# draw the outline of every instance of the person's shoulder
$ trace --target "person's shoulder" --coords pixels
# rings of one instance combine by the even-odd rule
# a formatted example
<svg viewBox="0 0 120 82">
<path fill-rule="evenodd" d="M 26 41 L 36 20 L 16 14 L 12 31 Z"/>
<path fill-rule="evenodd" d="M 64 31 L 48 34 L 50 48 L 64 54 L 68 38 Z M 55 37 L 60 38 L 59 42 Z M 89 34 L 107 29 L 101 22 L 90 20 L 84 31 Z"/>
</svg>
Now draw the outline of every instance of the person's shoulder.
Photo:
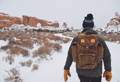
<svg viewBox="0 0 120 82">
<path fill-rule="evenodd" d="M 73 41 L 76 41 L 78 37 L 79 36 L 75 36 L 73 39 Z"/>
<path fill-rule="evenodd" d="M 74 38 L 73 36 L 73 41 L 77 41 L 78 40 L 78 36 L 82 33 L 80 31 L 79 34 L 78 32 Z"/>
<path fill-rule="evenodd" d="M 98 38 L 100 43 L 104 43 L 105 41 L 103 37 L 99 35 L 98 34 Z"/>
</svg>

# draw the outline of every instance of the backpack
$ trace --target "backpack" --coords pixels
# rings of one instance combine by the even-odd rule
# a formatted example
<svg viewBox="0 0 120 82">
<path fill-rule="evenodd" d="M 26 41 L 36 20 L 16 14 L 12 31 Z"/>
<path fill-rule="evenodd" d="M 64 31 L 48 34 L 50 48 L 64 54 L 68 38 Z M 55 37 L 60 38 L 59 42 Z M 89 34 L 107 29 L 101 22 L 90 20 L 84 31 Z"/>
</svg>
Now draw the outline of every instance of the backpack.
<svg viewBox="0 0 120 82">
<path fill-rule="evenodd" d="M 73 43 L 72 48 L 72 55 L 73 59 L 76 63 L 76 67 L 80 69 L 94 69 L 97 65 L 102 59 L 103 55 L 103 47 L 101 43 L 99 42 L 99 38 L 97 34 L 92 34 L 88 35 L 83 33 L 79 33 L 81 34 L 78 34 L 76 43 Z"/>
</svg>

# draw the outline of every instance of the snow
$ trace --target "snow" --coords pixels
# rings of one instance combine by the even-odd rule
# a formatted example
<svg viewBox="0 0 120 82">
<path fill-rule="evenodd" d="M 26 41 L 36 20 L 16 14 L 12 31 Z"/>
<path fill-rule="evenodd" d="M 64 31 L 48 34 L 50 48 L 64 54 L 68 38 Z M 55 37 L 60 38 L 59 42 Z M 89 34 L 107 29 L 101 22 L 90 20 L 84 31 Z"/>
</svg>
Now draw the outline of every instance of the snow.
<svg viewBox="0 0 120 82">
<path fill-rule="evenodd" d="M 53 57 L 52 55 L 53 59 L 54 60 L 45 61 L 40 64 L 40 70 L 32 73 L 30 74 L 32 75 L 28 75 L 31 73 L 27 73 L 29 74 L 25 77 L 29 79 L 24 80 L 26 81 L 24 82 L 30 82 L 34 81 L 39 82 L 39 81 L 46 82 L 64 82 L 63 77 L 63 69 L 67 55 L 66 56 L 70 43 L 70 42 L 68 43 L 63 45 L 63 48 L 62 53 L 54 53 Z M 117 56 L 119 52 L 118 53 L 118 49 L 120 49 L 120 44 L 113 43 L 109 42 L 107 42 L 107 44 L 110 50 L 112 57 L 112 66 L 113 78 L 112 82 L 119 82 L 120 78 L 119 80 L 120 69 L 119 71 L 120 67 L 119 65 L 115 65 L 118 63 L 119 57 Z M 72 64 L 70 71 L 72 75 L 68 80 L 68 82 L 79 82 L 79 80 L 77 76 L 75 68 L 75 64 L 73 62 L 73 66 Z M 103 81 L 101 82 L 106 82 L 104 78 L 103 77 Z M 33 78 L 34 77 L 36 78 Z"/>
<path fill-rule="evenodd" d="M 107 44 L 109 48 L 111 53 L 112 63 L 113 77 L 113 82 L 120 82 L 120 77 L 119 79 L 120 75 L 120 64 L 119 66 L 120 54 L 119 56 L 120 50 L 119 52 L 120 48 L 120 44 L 108 42 Z"/>
<path fill-rule="evenodd" d="M 120 10 L 119 3 L 120 1 L 118 0 L 94 0 L 90 1 L 86 0 L 75 0 L 77 1 L 69 0 L 55 0 L 51 1 L 47 0 L 1 0 L 0 3 L 0 12 L 4 12 L 15 16 L 19 16 L 26 15 L 33 16 L 48 20 L 57 20 L 60 24 L 61 27 L 64 21 L 68 23 L 68 25 L 73 26 L 76 28 L 80 28 L 81 24 L 82 24 L 83 20 L 87 13 L 93 13 L 95 20 L 95 25 L 97 25 L 97 27 L 105 27 L 106 23 L 112 16 L 116 11 Z M 32 58 L 31 56 L 27 58 L 28 57 L 23 58 L 21 55 L 17 56 L 14 57 L 16 62 L 14 64 L 10 65 L 6 61 L 5 57 L 9 54 L 5 51 L 0 50 L 0 82 L 4 82 L 4 77 L 5 79 L 8 75 L 5 71 L 15 67 L 16 69 L 20 70 L 21 78 L 24 79 L 24 82 L 57 82 L 64 82 L 63 79 L 63 69 L 67 55 L 68 49 L 71 42 L 70 42 L 66 44 L 62 44 L 62 51 L 58 53 L 56 52 L 51 55 L 53 56 L 49 56 L 47 57 L 48 61 L 45 60 L 38 62 L 37 59 L 33 59 L 33 61 L 37 61 L 35 63 L 39 64 L 39 70 L 35 71 L 31 71 L 31 68 L 25 67 L 21 67 L 19 64 L 19 62 L 24 61 L 26 61 Z M 120 66 L 118 65 L 120 56 L 117 54 L 119 54 L 120 44 L 116 43 L 107 42 L 107 44 L 110 50 L 112 57 L 112 62 L 113 82 L 120 82 L 119 75 L 120 77 Z M 56 31 L 63 30 L 67 30 L 67 28 L 61 28 L 63 27 L 58 28 L 54 28 L 48 27 L 45 28 L 40 26 L 42 25 L 38 23 L 36 28 L 28 26 L 21 25 L 17 25 L 11 26 L 12 27 L 8 30 L 33 30 L 38 30 L 40 29 L 45 30 Z M 77 76 L 75 68 L 75 64 L 73 64 L 70 71 L 71 71 L 72 76 L 69 78 L 68 82 L 79 82 L 79 80 Z M 33 48 L 31 49 L 29 49 L 30 55 L 42 45 L 34 44 Z M 7 45 L 9 42 L 9 41 L 0 40 L 0 48 L 3 46 Z M 65 37 L 60 34 L 56 34 L 56 36 L 60 36 Z M 1 29 L 0 31 L 3 31 L 7 29 L 8 28 L 3 28 L 5 29 Z M 112 28 L 108 30 L 110 31 L 113 30 L 114 28 L 112 29 Z M 20 40 L 15 37 L 14 38 L 16 40 Z M 115 29 L 115 33 L 116 31 L 118 29 Z M 105 82 L 104 78 L 103 81 L 104 82 Z M 104 13 L 101 12 L 105 11 L 104 12 Z M 107 7 L 106 5 L 107 2 Z M 87 1 L 87 5 L 86 3 Z M 67 3 L 67 7 L 66 5 Z M 97 8 L 96 6 L 97 4 Z"/>
<path fill-rule="evenodd" d="M 106 28 L 106 31 L 109 32 L 116 32 L 120 31 L 120 25 L 116 26 L 110 26 Z M 118 30 L 117 31 L 117 29 L 118 29 Z"/>
<path fill-rule="evenodd" d="M 53 59 L 51 60 L 42 62 L 39 66 L 41 68 L 37 71 L 29 73 L 31 72 L 28 72 L 24 74 L 23 75 L 23 79 L 26 79 L 23 81 L 28 82 L 33 82 L 33 81 L 37 82 L 41 81 L 42 82 L 64 82 L 63 75 L 64 65 L 66 57 L 67 52 L 70 44 L 70 42 L 66 44 L 61 45 L 63 46 L 62 53 L 54 53 L 52 56 Z M 73 73 L 72 72 L 72 76 L 69 80 L 69 82 L 71 82 L 76 81 L 76 82 L 78 81 L 77 74 L 75 72 L 75 68 L 71 68 Z"/>
<path fill-rule="evenodd" d="M 3 45 L 4 46 L 8 44 L 8 39 L 7 41 L 1 40 L 0 41 L 0 49 Z"/>
<path fill-rule="evenodd" d="M 23 80 L 23 82 L 34 82 L 32 81 L 39 82 L 64 82 L 63 76 L 64 66 L 66 60 L 67 54 L 71 41 L 67 43 L 66 44 L 62 44 L 62 48 L 61 52 L 55 52 L 51 55 L 53 56 L 48 56 L 47 59 L 49 60 L 44 60 L 39 62 L 37 61 L 34 63 L 39 63 L 39 70 L 33 71 L 31 71 L 31 68 L 25 67 L 21 67 L 19 64 L 20 61 L 25 61 L 30 59 L 33 57 L 30 57 L 26 58 L 28 57 L 23 58 L 22 56 L 15 56 L 15 60 L 16 62 L 14 64 L 10 65 L 5 61 L 5 57 L 9 54 L 4 51 L 0 50 L 0 77 L 3 77 L 1 78 L 0 78 L 0 82 L 4 82 L 4 78 L 9 75 L 5 72 L 11 68 L 15 68 L 19 70 L 21 75 L 21 77 Z M 106 42 L 110 50 L 112 58 L 112 69 L 113 77 L 112 82 L 119 82 L 120 80 L 119 78 L 120 74 L 120 66 L 118 65 L 117 65 L 119 61 L 120 56 L 119 55 L 120 44 L 116 43 L 108 42 Z M 73 63 L 70 70 L 72 76 L 68 79 L 68 82 L 79 82 L 78 76 L 77 76 L 75 68 L 75 64 Z M 8 42 L 9 41 L 0 40 L 0 46 L 6 45 Z M 39 48 L 40 46 L 41 45 L 34 44 L 34 46 L 32 50 L 31 48 L 31 52 Z M 103 77 L 103 81 L 101 82 L 106 82 L 104 78 Z M 58 35 L 62 36 L 59 34 L 58 34 Z M 32 60 L 35 61 L 35 59 Z"/>
<path fill-rule="evenodd" d="M 61 27 L 58 28 L 56 27 L 57 28 L 50 26 L 43 27 L 38 24 L 38 26 L 36 27 L 26 26 L 22 24 L 15 24 L 13 25 L 12 26 L 8 28 L 9 27 L 5 27 L 1 29 L 0 30 L 0 31 L 4 31 L 15 30 L 24 30 L 22 31 L 27 30 L 41 30 L 46 31 L 44 30 L 55 31 L 65 31 L 70 30 L 72 29 Z"/>
</svg>

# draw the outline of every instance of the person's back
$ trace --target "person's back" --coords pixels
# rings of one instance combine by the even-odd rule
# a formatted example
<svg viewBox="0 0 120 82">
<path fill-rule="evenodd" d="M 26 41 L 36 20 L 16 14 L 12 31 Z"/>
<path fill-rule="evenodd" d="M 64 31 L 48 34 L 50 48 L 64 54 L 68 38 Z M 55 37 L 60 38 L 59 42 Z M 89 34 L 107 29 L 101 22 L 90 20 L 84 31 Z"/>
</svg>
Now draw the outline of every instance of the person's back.
<svg viewBox="0 0 120 82">
<path fill-rule="evenodd" d="M 106 78 L 106 80 L 111 80 L 112 75 L 111 72 L 111 58 L 110 53 L 107 46 L 105 42 L 102 38 L 100 38 L 96 31 L 93 30 L 94 24 L 92 14 L 88 14 L 84 21 L 83 22 L 83 28 L 84 28 L 82 32 L 79 34 L 78 35 L 78 36 L 74 38 L 69 49 L 68 54 L 68 55 L 65 66 L 64 67 L 65 71 L 64 69 L 64 77 L 65 75 L 64 79 L 67 80 L 67 75 L 71 75 L 70 74 L 69 70 L 71 65 L 73 61 L 73 59 L 76 63 L 76 70 L 81 82 L 101 82 L 102 72 L 102 60 L 104 61 L 105 71 L 104 75 Z M 94 41 L 97 40 L 98 40 L 98 43 L 94 43 L 94 45 L 88 41 L 96 42 Z M 88 36 L 91 37 L 95 36 L 93 41 L 93 39 L 89 39 L 88 37 Z M 87 42 L 85 44 L 85 40 L 86 36 L 88 39 L 86 39 Z M 95 47 L 94 48 L 93 50 L 91 46 Z M 87 46 L 85 45 L 88 44 Z M 82 34 L 84 35 L 81 35 Z"/>
<path fill-rule="evenodd" d="M 82 69 L 92 69 L 96 67 L 98 63 L 102 60 L 103 54 L 103 47 L 99 40 L 99 38 L 98 34 L 89 34 L 82 33 L 78 34 L 76 42 L 76 45 L 75 42 L 73 46 L 72 44 L 72 57 L 74 62 L 75 60 L 77 68 Z"/>
</svg>

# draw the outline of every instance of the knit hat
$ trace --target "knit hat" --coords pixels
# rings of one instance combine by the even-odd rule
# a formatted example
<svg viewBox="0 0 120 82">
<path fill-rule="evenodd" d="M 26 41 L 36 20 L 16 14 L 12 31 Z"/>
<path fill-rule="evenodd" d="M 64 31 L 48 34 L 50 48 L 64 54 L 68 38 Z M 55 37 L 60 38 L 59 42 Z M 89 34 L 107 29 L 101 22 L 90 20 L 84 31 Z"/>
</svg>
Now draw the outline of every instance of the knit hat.
<svg viewBox="0 0 120 82">
<path fill-rule="evenodd" d="M 93 19 L 94 19 L 92 14 L 90 13 L 91 14 L 86 14 L 88 15 L 84 18 L 83 25 L 82 23 L 83 28 L 93 28 L 94 26 L 94 24 Z"/>
<path fill-rule="evenodd" d="M 86 14 L 88 15 L 84 18 L 87 20 L 93 20 L 93 16 L 90 12 L 90 14 Z"/>
</svg>

